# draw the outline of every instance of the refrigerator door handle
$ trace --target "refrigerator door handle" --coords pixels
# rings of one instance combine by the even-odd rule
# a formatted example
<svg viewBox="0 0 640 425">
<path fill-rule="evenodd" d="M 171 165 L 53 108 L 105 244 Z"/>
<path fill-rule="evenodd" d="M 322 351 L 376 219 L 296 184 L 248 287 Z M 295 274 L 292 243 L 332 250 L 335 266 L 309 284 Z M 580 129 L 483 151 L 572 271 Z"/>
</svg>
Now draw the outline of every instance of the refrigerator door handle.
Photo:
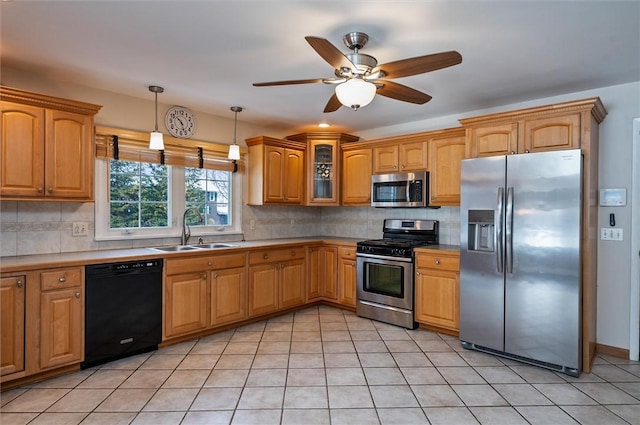
<svg viewBox="0 0 640 425">
<path fill-rule="evenodd" d="M 504 267 L 503 259 L 504 257 L 503 231 L 504 225 L 504 188 L 500 187 L 497 194 L 497 201 L 498 221 L 496 229 L 496 243 L 497 271 L 502 274 Z"/>
<path fill-rule="evenodd" d="M 513 205 L 514 191 L 513 187 L 507 187 L 507 194 L 505 206 L 506 223 L 505 230 L 505 251 L 505 258 L 507 273 L 513 273 Z"/>
</svg>

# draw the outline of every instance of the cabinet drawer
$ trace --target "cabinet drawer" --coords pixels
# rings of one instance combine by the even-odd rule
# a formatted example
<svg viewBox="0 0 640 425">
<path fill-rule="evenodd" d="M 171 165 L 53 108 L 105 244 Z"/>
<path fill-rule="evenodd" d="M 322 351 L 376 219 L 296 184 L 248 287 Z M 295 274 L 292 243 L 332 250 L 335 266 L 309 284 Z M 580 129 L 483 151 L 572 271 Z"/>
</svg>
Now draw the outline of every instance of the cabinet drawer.
<svg viewBox="0 0 640 425">
<path fill-rule="evenodd" d="M 293 259 L 303 259 L 305 256 L 305 247 L 293 247 L 288 249 L 266 250 L 250 252 L 249 257 L 249 261 L 250 265 L 286 261 Z"/>
<path fill-rule="evenodd" d="M 426 268 L 440 270 L 459 271 L 459 255 L 451 253 L 441 254 L 443 253 L 433 253 L 417 253 L 416 258 L 416 266 L 419 268 Z"/>
<path fill-rule="evenodd" d="M 245 253 L 239 253 L 235 254 L 209 255 L 205 256 L 170 260 L 166 261 L 166 271 L 167 275 L 177 274 L 196 271 L 214 269 L 221 269 L 239 267 L 243 267 L 245 264 L 246 257 Z"/>
<path fill-rule="evenodd" d="M 346 258 L 355 260 L 356 258 L 356 248 L 354 247 L 340 247 L 339 250 L 339 254 L 341 258 Z"/>
<path fill-rule="evenodd" d="M 67 269 L 58 269 L 40 272 L 40 282 L 42 291 L 54 290 L 64 288 L 81 286 L 83 278 L 83 268 L 69 268 Z"/>
</svg>

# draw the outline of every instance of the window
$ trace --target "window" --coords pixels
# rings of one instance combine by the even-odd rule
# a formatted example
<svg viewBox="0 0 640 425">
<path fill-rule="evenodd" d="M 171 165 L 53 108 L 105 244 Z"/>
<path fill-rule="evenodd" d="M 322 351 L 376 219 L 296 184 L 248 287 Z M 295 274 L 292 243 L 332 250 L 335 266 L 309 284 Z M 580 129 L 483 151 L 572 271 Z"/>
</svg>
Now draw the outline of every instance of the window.
<svg viewBox="0 0 640 425">
<path fill-rule="evenodd" d="M 139 162 L 110 160 L 109 205 L 109 229 L 161 227 L 167 227 L 169 222 L 169 202 L 168 167 L 164 165 L 141 163 Z"/>
<path fill-rule="evenodd" d="M 96 159 L 96 219 L 95 228 L 96 240 L 178 237 L 181 235 L 183 214 L 189 208 L 196 208 L 204 218 L 201 223 L 197 214 L 186 214 L 186 220 L 194 235 L 201 236 L 215 234 L 241 233 L 241 205 L 240 200 L 241 174 L 227 171 L 163 165 L 142 162 L 107 159 Z"/>
</svg>

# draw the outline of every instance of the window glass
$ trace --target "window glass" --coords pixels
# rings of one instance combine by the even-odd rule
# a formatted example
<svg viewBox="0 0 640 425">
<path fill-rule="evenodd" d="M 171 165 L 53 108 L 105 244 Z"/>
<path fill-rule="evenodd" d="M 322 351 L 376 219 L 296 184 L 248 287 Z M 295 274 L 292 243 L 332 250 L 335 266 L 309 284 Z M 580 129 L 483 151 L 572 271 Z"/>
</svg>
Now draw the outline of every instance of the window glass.
<svg viewBox="0 0 640 425">
<path fill-rule="evenodd" d="M 163 165 L 142 163 L 129 161 L 110 160 L 109 205 L 109 225 L 110 229 L 135 228 L 168 227 L 169 206 L 168 167 Z"/>
<path fill-rule="evenodd" d="M 232 224 L 230 207 L 231 197 L 231 177 L 232 173 L 225 171 L 200 169 L 198 168 L 185 168 L 185 208 L 196 208 L 202 215 L 204 219 L 204 225 L 213 226 L 228 226 Z M 196 214 L 187 214 L 187 224 L 192 225 L 199 225 L 199 219 Z"/>
</svg>

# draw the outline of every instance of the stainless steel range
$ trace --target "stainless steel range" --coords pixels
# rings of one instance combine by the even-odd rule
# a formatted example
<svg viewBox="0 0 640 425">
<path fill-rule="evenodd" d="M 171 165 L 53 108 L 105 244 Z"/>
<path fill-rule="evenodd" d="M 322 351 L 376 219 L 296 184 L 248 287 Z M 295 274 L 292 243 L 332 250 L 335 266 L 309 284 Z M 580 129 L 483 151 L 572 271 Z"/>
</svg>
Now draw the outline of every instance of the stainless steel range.
<svg viewBox="0 0 640 425">
<path fill-rule="evenodd" d="M 357 298 L 356 311 L 359 316 L 365 317 L 415 330 L 417 326 L 414 320 L 414 261 L 413 248 L 426 245 L 438 244 L 438 220 L 408 220 L 386 219 L 383 225 L 383 239 L 362 241 L 357 243 Z"/>
</svg>

